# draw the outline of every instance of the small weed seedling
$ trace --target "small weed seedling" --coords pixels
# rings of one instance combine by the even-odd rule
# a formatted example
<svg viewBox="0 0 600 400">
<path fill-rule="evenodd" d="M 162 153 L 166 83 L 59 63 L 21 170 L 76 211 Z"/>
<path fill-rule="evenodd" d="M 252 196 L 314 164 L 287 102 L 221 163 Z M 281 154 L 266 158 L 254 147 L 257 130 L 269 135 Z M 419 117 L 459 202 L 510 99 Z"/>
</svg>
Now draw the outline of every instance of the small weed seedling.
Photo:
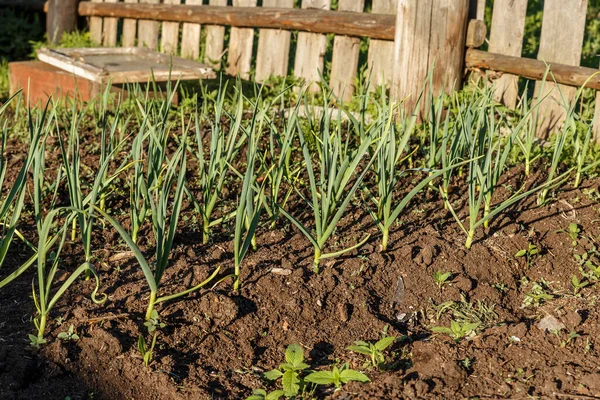
<svg viewBox="0 0 600 400">
<path fill-rule="evenodd" d="M 385 350 L 395 342 L 397 338 L 392 336 L 386 336 L 381 339 L 374 344 L 362 341 L 355 341 L 354 345 L 348 347 L 347 350 L 366 355 L 370 357 L 370 367 L 380 367 L 384 364 L 385 360 L 383 352 Z M 369 366 L 369 362 L 367 362 L 365 366 Z"/>
<path fill-rule="evenodd" d="M 267 380 L 274 381 L 280 378 L 282 379 L 283 394 L 287 397 L 292 397 L 297 396 L 304 387 L 304 383 L 301 377 L 302 371 L 310 367 L 308 364 L 304 363 L 304 355 L 302 347 L 297 344 L 290 344 L 286 350 L 285 357 L 286 362 L 280 365 L 278 369 L 274 369 L 265 373 L 264 376 Z"/>
<path fill-rule="evenodd" d="M 438 271 L 433 274 L 433 276 L 434 280 L 439 289 L 441 290 L 443 285 L 451 282 L 452 273 L 450 272 L 446 272 Z"/>
<path fill-rule="evenodd" d="M 70 341 L 75 341 L 79 340 L 79 337 L 74 330 L 74 328 L 73 324 L 71 324 L 67 332 L 62 332 L 58 334 L 58 338 L 62 340 L 67 342 Z"/>
<path fill-rule="evenodd" d="M 574 248 L 577 245 L 579 237 L 581 232 L 581 228 L 578 224 L 574 223 L 570 223 L 568 227 L 568 229 L 564 229 L 556 231 L 555 233 L 567 233 L 571 239 L 572 241 L 571 243 Z"/>
<path fill-rule="evenodd" d="M 526 257 L 527 267 L 530 268 L 533 260 L 539 253 L 539 249 L 534 244 L 530 243 L 528 243 L 528 245 L 527 249 L 522 249 L 515 253 L 514 257 Z"/>
<path fill-rule="evenodd" d="M 276 390 L 269 393 L 268 393 L 263 389 L 255 389 L 252 395 L 246 398 L 248 399 L 245 400 L 279 400 L 283 395 L 284 397 L 284 391 L 282 390 Z"/>
<path fill-rule="evenodd" d="M 148 330 L 149 333 L 151 333 L 157 329 L 161 329 L 165 327 L 166 325 L 165 323 L 161 322 L 158 312 L 156 310 L 152 310 L 150 318 L 145 322 L 144 321 L 144 326 L 146 326 Z"/>
<path fill-rule="evenodd" d="M 463 323 L 456 321 L 452 320 L 450 327 L 444 327 L 440 326 L 432 327 L 430 331 L 437 333 L 444 333 L 450 335 L 455 341 L 459 341 L 464 338 L 470 335 L 474 334 L 475 330 L 479 327 L 480 323 Z"/>
<path fill-rule="evenodd" d="M 580 291 L 584 288 L 592 284 L 591 283 L 591 282 L 585 279 L 580 280 L 577 276 L 573 275 L 571 281 L 571 283 L 573 287 L 573 295 L 578 296 Z"/>
<path fill-rule="evenodd" d="M 532 306 L 539 306 L 546 301 L 554 298 L 554 294 L 551 294 L 546 283 L 544 282 L 534 282 L 531 291 L 525 294 L 525 298 L 522 305 L 523 307 Z"/>
<path fill-rule="evenodd" d="M 316 385 L 329 385 L 333 384 L 338 390 L 342 385 L 351 381 L 364 382 L 370 382 L 369 378 L 361 372 L 349 368 L 349 364 L 345 363 L 339 368 L 335 365 L 331 371 L 318 371 L 310 374 L 305 377 L 306 382 L 314 383 Z"/>
<path fill-rule="evenodd" d="M 150 347 L 148 347 L 143 335 L 140 335 L 138 342 L 138 348 L 143 358 L 143 362 L 146 367 L 151 363 L 153 356 L 153 350 L 155 346 L 158 333 L 155 332 L 152 339 Z"/>
</svg>

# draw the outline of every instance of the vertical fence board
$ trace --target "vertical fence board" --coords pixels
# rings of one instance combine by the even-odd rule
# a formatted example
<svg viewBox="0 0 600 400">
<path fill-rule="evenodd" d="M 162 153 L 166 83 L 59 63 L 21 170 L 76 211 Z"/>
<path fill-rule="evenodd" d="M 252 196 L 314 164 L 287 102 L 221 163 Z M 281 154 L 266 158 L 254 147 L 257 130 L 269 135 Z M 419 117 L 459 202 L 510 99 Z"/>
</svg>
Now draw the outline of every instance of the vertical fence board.
<svg viewBox="0 0 600 400">
<path fill-rule="evenodd" d="M 330 85 L 335 95 L 344 101 L 348 101 L 351 99 L 355 89 L 354 82 L 358 68 L 358 62 L 360 46 L 360 39 L 358 38 L 336 35 L 334 40 L 330 80 Z M 339 0 L 338 7 L 338 11 L 343 11 L 364 12 L 364 0 Z"/>
<path fill-rule="evenodd" d="M 488 50 L 493 53 L 519 57 L 521 56 L 527 6 L 527 0 L 494 0 L 491 30 Z M 509 74 L 505 74 L 493 82 L 494 86 L 495 100 L 504 104 L 513 110 L 516 106 L 518 95 L 518 76 Z"/>
<path fill-rule="evenodd" d="M 230 75 L 234 76 L 238 75 L 243 79 L 250 79 L 254 34 L 254 28 L 238 28 L 232 27 L 230 31 L 230 36 L 228 54 L 228 64 L 226 72 Z M 258 0 L 233 0 L 233 7 L 256 7 Z"/>
<path fill-rule="evenodd" d="M 368 59 L 368 73 L 371 91 L 372 90 L 382 85 L 388 85 L 391 83 L 393 62 L 393 57 L 394 45 L 393 41 L 376 40 L 372 39 L 369 44 Z M 395 14 L 397 7 L 397 0 L 373 0 L 372 9 L 372 13 L 383 14 Z"/>
<path fill-rule="evenodd" d="M 323 72 L 325 53 L 327 44 L 325 35 L 305 32 L 299 32 L 297 42 L 294 67 L 294 74 L 296 77 L 303 78 L 309 86 L 309 90 L 313 92 L 318 91 L 320 88 L 312 83 L 320 81 L 320 72 Z M 302 8 L 308 8 L 329 9 L 331 4 L 331 0 L 302 0 Z"/>
<path fill-rule="evenodd" d="M 578 66 L 580 62 L 584 35 L 587 6 L 587 0 L 546 0 L 544 6 L 540 46 L 537 58 L 548 63 L 555 62 L 570 65 Z M 539 120 L 537 135 L 545 138 L 553 131 L 560 128 L 564 121 L 566 111 L 562 103 L 562 96 L 566 102 L 571 102 L 578 88 L 544 82 L 544 93 L 540 93 L 541 82 L 537 82 L 535 92 L 538 98 L 550 93 L 539 107 Z"/>
<path fill-rule="evenodd" d="M 123 19 L 122 38 L 122 43 L 123 47 L 131 47 L 135 46 L 136 33 L 137 27 L 137 20 L 133 19 Z M 125 0 L 125 3 L 137 3 L 139 0 Z"/>
<path fill-rule="evenodd" d="M 221 26 L 209 25 L 211 26 L 206 26 L 206 38 L 204 62 L 217 70 L 220 68 L 221 59 L 223 55 L 224 47 L 224 41 L 225 27 Z M 216 6 L 227 6 L 227 0 L 210 0 L 208 4 Z"/>
<path fill-rule="evenodd" d="M 156 21 L 148 20 L 139 20 L 138 25 L 138 47 L 146 47 L 155 51 L 158 47 L 158 39 L 159 27 L 160 23 Z M 140 0 L 139 3 L 147 3 L 156 4 L 160 3 L 160 0 Z"/>
<path fill-rule="evenodd" d="M 162 22 L 161 44 L 160 48 L 161 52 L 168 54 L 173 55 L 177 53 L 179 38 L 179 22 Z M 181 4 L 181 0 L 164 0 L 164 4 L 168 4 L 175 5 Z"/>
<path fill-rule="evenodd" d="M 404 105 L 405 109 L 410 112 L 414 109 L 419 93 L 431 67 L 434 66 L 434 75 L 433 88 L 437 94 L 443 86 L 446 92 L 450 92 L 461 83 L 463 72 L 465 38 L 469 3 L 468 0 L 399 0 L 396 21 L 396 29 L 394 47 L 394 65 L 392 91 L 392 95 L 399 101 L 405 100 Z"/>
<path fill-rule="evenodd" d="M 470 0 L 469 11 L 469 18 L 472 19 L 484 20 L 485 14 L 486 0 Z"/>
<path fill-rule="evenodd" d="M 103 40 L 102 39 L 102 32 L 103 18 L 99 17 L 90 17 L 89 24 L 89 28 L 90 36 L 91 40 L 97 44 L 102 44 Z M 103 0 L 91 0 L 92 2 L 99 3 L 103 2 Z"/>
<path fill-rule="evenodd" d="M 260 29 L 256 62 L 256 69 L 255 80 L 260 83 L 272 76 L 287 76 L 290 45 L 291 31 L 272 29 Z M 293 8 L 294 4 L 294 0 L 263 0 L 263 7 Z"/>
<path fill-rule="evenodd" d="M 198 58 L 200 54 L 200 44 L 201 24 L 183 23 L 182 31 L 181 50 L 181 56 L 187 58 L 194 59 L 194 60 Z M 186 0 L 185 4 L 194 5 L 202 5 L 202 0 Z"/>
<path fill-rule="evenodd" d="M 104 17 L 102 33 L 103 43 L 102 41 L 103 46 L 112 47 L 116 46 L 117 42 L 117 30 L 118 18 L 107 18 L 109 17 L 105 18 Z M 119 0 L 103 0 L 107 3 L 117 3 Z"/>
</svg>

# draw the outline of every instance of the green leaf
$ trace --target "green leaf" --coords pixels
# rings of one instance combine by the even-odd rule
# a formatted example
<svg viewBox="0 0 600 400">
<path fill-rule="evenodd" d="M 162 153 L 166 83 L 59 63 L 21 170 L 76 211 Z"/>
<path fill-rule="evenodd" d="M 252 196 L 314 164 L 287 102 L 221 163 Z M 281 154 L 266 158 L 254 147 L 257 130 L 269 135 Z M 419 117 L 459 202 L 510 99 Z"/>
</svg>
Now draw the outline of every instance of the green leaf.
<svg viewBox="0 0 600 400">
<path fill-rule="evenodd" d="M 293 371 L 286 371 L 283 375 L 282 379 L 282 383 L 283 389 L 285 393 L 285 396 L 290 397 L 296 396 L 300 390 L 299 383 L 300 381 L 297 372 Z"/>
<path fill-rule="evenodd" d="M 263 389 L 255 389 L 252 395 L 246 398 L 246 400 L 266 400 L 267 398 L 267 394 L 265 390 Z"/>
<path fill-rule="evenodd" d="M 397 338 L 392 336 L 388 336 L 383 338 L 376 343 L 375 344 L 375 348 L 380 351 L 383 351 L 395 342 Z"/>
<path fill-rule="evenodd" d="M 273 370 L 265 372 L 264 375 L 264 377 L 268 380 L 269 380 L 273 381 L 278 379 L 284 375 L 280 370 L 274 369 Z"/>
<path fill-rule="evenodd" d="M 343 383 L 347 383 L 351 381 L 365 382 L 369 382 L 370 380 L 366 375 L 361 372 L 354 370 L 350 369 L 346 369 L 341 372 L 340 376 L 341 380 Z"/>
<path fill-rule="evenodd" d="M 318 371 L 312 373 L 308 375 L 304 378 L 305 381 L 319 385 L 328 385 L 334 383 L 334 374 L 330 371 Z"/>
<path fill-rule="evenodd" d="M 370 348 L 358 345 L 354 345 L 352 346 L 347 347 L 347 350 L 362 354 L 369 355 L 371 354 Z"/>
<path fill-rule="evenodd" d="M 277 400 L 281 397 L 285 395 L 285 392 L 282 390 L 276 390 L 266 395 L 265 400 Z"/>
<path fill-rule="evenodd" d="M 526 255 L 527 254 L 527 250 L 525 249 L 521 249 L 523 250 L 519 250 L 516 254 L 515 252 L 515 257 L 522 257 Z"/>
<path fill-rule="evenodd" d="M 295 367 L 299 364 L 303 362 L 304 358 L 304 354 L 303 349 L 300 345 L 296 344 L 290 344 L 287 348 L 285 352 L 285 358 L 287 362 L 291 364 Z"/>
</svg>

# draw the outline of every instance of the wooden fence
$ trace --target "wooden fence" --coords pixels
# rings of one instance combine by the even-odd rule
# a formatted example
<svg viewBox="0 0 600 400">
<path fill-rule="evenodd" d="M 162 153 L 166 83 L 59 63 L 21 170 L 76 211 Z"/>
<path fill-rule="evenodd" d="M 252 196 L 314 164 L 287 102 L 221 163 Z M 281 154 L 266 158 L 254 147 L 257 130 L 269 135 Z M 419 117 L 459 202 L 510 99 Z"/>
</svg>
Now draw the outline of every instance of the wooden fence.
<svg viewBox="0 0 600 400">
<path fill-rule="evenodd" d="M 512 108 L 516 106 L 519 94 L 517 88 L 518 76 L 540 80 L 548 62 L 558 83 L 546 82 L 544 92 L 551 92 L 540 108 L 539 136 L 545 136 L 563 122 L 565 112 L 560 99 L 572 99 L 578 87 L 597 70 L 579 67 L 586 23 L 587 0 L 545 0 L 538 60 L 521 58 L 528 0 L 494 0 L 487 52 L 471 48 L 465 52 L 469 38 L 466 32 L 468 17 L 483 19 L 486 0 L 370 0 L 371 12 L 365 12 L 365 0 L 338 0 L 337 10 L 331 10 L 331 0 L 301 0 L 301 9 L 294 8 L 295 0 L 263 0 L 260 8 L 255 0 L 230 0 L 230 7 L 227 0 L 92 0 L 79 2 L 79 15 L 88 17 L 92 39 L 106 46 L 142 46 L 195 59 L 200 58 L 217 68 L 226 54 L 225 72 L 261 82 L 272 76 L 293 75 L 309 82 L 320 81 L 320 73 L 328 67 L 329 83 L 337 95 L 344 99 L 349 99 L 354 90 L 354 81 L 360 68 L 360 45 L 368 45 L 366 64 L 373 86 L 384 84 L 391 87 L 392 93 L 410 107 L 428 72 L 435 64 L 434 89 L 450 91 L 461 84 L 465 63 L 468 68 L 499 71 L 503 74 L 494 81 L 497 100 Z M 595 138 L 600 141 L 600 94 L 596 103 Z M 600 90 L 600 79 L 597 75 L 587 84 Z M 332 53 L 326 54 L 328 40 L 333 40 Z M 75 2 L 78 0 L 49 0 L 56 3 Z M 539 81 L 536 85 L 536 96 L 546 95 L 540 92 Z M 330 66 L 325 63 L 326 55 L 331 58 Z M 475 48 L 481 43 L 471 43 Z"/>
</svg>

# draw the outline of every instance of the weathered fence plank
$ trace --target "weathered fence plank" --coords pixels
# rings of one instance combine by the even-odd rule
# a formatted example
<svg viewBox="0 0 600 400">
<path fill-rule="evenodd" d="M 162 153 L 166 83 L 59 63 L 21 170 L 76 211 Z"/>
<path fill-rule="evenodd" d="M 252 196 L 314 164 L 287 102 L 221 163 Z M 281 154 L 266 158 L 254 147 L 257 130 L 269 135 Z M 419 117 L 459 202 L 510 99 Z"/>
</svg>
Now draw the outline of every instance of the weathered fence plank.
<svg viewBox="0 0 600 400">
<path fill-rule="evenodd" d="M 360 38 L 349 37 L 338 35 L 334 39 L 333 51 L 330 78 L 330 85 L 334 94 L 344 101 L 349 101 L 352 97 L 355 88 L 354 83 L 358 68 L 358 62 L 360 42 Z M 364 12 L 364 0 L 339 0 L 338 7 L 338 11 L 345 11 Z"/>
<path fill-rule="evenodd" d="M 379 86 L 384 85 L 389 86 L 392 80 L 393 58 L 394 45 L 393 41 L 387 41 L 372 39 L 370 41 L 368 55 L 368 75 L 370 83 L 370 89 L 373 90 Z M 372 13 L 381 14 L 388 14 L 395 15 L 397 8 L 397 0 L 373 0 L 372 9 Z"/>
<path fill-rule="evenodd" d="M 304 79 L 309 86 L 309 90 L 313 92 L 318 91 L 320 87 L 312 83 L 320 81 L 320 75 L 323 71 L 324 65 L 324 60 L 326 49 L 326 35 L 312 33 L 300 32 L 298 35 L 295 58 L 294 71 L 295 76 Z M 313 8 L 327 10 L 330 8 L 331 0 L 304 0 L 302 3 L 302 9 Z"/>
<path fill-rule="evenodd" d="M 47 4 L 48 8 L 48 11 L 46 15 L 46 30 L 48 40 L 52 43 L 58 43 L 65 32 L 70 32 L 76 29 L 77 25 L 77 0 L 49 0 Z"/>
<path fill-rule="evenodd" d="M 123 21 L 122 34 L 122 43 L 123 47 L 131 47 L 135 46 L 136 35 L 137 27 L 137 20 L 129 18 L 125 18 Z M 125 0 L 126 3 L 137 3 L 139 0 Z"/>
<path fill-rule="evenodd" d="M 103 18 L 91 16 L 89 22 L 89 27 L 90 37 L 92 41 L 98 44 L 102 44 L 103 40 L 102 39 L 102 32 Z M 91 0 L 91 2 L 96 3 L 102 3 L 104 0 Z"/>
<path fill-rule="evenodd" d="M 486 0 L 470 0 L 469 11 L 469 18 L 473 19 L 484 20 L 486 3 Z"/>
<path fill-rule="evenodd" d="M 232 27 L 230 33 L 228 56 L 228 65 L 226 69 L 227 73 L 233 76 L 239 75 L 243 79 L 250 79 L 254 34 L 254 28 L 240 28 Z M 258 1 L 254 0 L 233 0 L 233 7 L 256 7 Z"/>
<path fill-rule="evenodd" d="M 494 0 L 493 13 L 489 44 L 489 52 L 518 57 L 521 56 L 525 25 L 525 21 L 527 8 L 527 0 Z M 518 76 L 509 74 L 505 74 L 494 81 L 495 100 L 501 102 L 511 109 L 516 107 L 518 96 Z"/>
<path fill-rule="evenodd" d="M 181 56 L 185 58 L 195 59 L 199 58 L 200 51 L 201 24 L 184 23 L 182 29 Z M 202 5 L 202 0 L 186 0 L 186 4 L 193 5 Z"/>
<path fill-rule="evenodd" d="M 570 65 L 578 66 L 580 62 L 584 35 L 587 6 L 587 0 L 546 0 L 544 4 L 542 27 L 539 52 L 537 58 L 549 63 L 554 62 Z M 563 103 L 563 99 L 568 102 L 572 100 L 577 90 L 576 88 L 569 87 L 562 85 L 556 85 L 546 82 L 544 86 L 544 93 L 540 93 L 541 83 L 537 81 L 535 92 L 538 98 L 542 97 L 549 93 L 548 97 L 539 105 L 539 122 L 537 132 L 537 136 L 545 138 L 553 131 L 560 128 L 563 124 L 566 113 Z"/>
<path fill-rule="evenodd" d="M 179 35 L 179 22 L 162 22 L 161 47 L 161 52 L 166 54 L 175 55 L 178 49 Z M 181 4 L 181 0 L 164 0 L 164 4 L 175 5 Z"/>
<path fill-rule="evenodd" d="M 110 18 L 106 17 L 108 18 L 104 18 L 103 25 L 103 40 L 102 45 L 108 47 L 112 47 L 116 46 L 117 42 L 117 30 L 118 18 Z M 117 3 L 118 0 L 105 0 L 106 3 Z"/>
<path fill-rule="evenodd" d="M 224 47 L 225 26 L 209 25 L 206 28 L 206 38 L 204 62 L 212 67 L 216 70 L 220 69 L 221 59 L 223 55 Z M 227 6 L 227 0 L 210 0 L 209 3 L 212 6 Z"/>
<path fill-rule="evenodd" d="M 396 28 L 396 38 L 394 48 L 394 71 L 393 75 L 392 94 L 398 101 L 405 100 L 404 107 L 409 111 L 413 110 L 423 84 L 431 68 L 434 67 L 433 89 L 437 94 L 443 87 L 448 94 L 462 83 L 466 29 L 469 4 L 468 0 L 399 0 L 398 4 Z"/>
<path fill-rule="evenodd" d="M 258 47 L 256 61 L 256 66 L 255 81 L 261 82 L 273 76 L 286 76 L 288 71 L 288 65 L 291 33 L 290 31 L 273 29 L 260 29 Z M 263 7 L 293 8 L 294 4 L 294 0 L 263 0 Z"/>
<path fill-rule="evenodd" d="M 151 20 L 140 20 L 138 23 L 138 47 L 146 47 L 155 51 L 158 47 L 159 22 Z M 142 3 L 155 4 L 159 4 L 161 0 L 138 0 Z"/>
</svg>

